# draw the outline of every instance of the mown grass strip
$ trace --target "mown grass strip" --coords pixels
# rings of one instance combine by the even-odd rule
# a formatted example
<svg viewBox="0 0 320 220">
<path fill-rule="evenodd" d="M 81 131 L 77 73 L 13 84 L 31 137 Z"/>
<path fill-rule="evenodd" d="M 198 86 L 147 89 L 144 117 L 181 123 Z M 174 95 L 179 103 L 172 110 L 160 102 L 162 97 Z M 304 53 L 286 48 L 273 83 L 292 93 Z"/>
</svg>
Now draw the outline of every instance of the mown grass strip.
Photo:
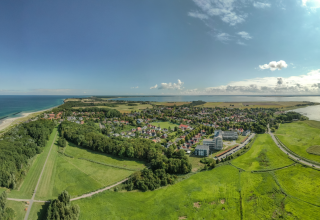
<svg viewBox="0 0 320 220">
<path fill-rule="evenodd" d="M 108 166 L 116 168 L 123 169 L 131 171 L 139 171 L 135 169 L 131 169 L 123 167 L 112 165 L 103 163 L 89 159 L 83 158 L 79 158 L 77 159 L 86 160 L 90 162 L 96 163 L 101 165 Z"/>
</svg>

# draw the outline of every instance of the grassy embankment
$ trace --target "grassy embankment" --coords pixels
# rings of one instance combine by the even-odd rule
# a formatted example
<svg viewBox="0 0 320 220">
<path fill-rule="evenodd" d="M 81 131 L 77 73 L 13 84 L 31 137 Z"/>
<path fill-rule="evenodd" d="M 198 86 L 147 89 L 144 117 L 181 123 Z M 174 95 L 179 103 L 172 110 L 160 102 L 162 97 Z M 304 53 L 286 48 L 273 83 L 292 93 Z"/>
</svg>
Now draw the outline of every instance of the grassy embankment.
<svg viewBox="0 0 320 220">
<path fill-rule="evenodd" d="M 67 190 L 72 197 L 78 196 L 107 186 L 124 179 L 132 174 L 134 171 L 107 166 L 80 159 L 77 158 L 81 157 L 99 162 L 131 169 L 131 168 L 140 169 L 144 167 L 144 165 L 135 161 L 129 161 L 118 159 L 84 149 L 78 148 L 73 145 L 68 145 L 65 150 L 65 153 L 76 157 L 72 158 L 58 154 L 58 146 L 55 144 L 48 161 L 35 198 L 39 200 L 44 200 L 56 198 L 63 190 Z"/>
<path fill-rule="evenodd" d="M 35 156 L 37 157 L 33 160 L 33 163 L 20 187 L 16 190 L 11 190 L 11 192 L 7 196 L 11 198 L 30 199 L 32 196 L 33 191 L 35 188 L 38 180 L 48 154 L 52 143 L 57 132 L 57 128 L 54 128 L 54 129 L 42 153 Z"/>
<path fill-rule="evenodd" d="M 307 152 L 308 148 L 319 145 L 320 141 L 320 122 L 312 121 L 300 121 L 298 122 L 289 123 L 285 124 L 281 124 L 279 128 L 275 133 L 276 135 L 285 146 L 295 153 L 303 157 L 313 161 L 320 162 L 320 155 L 311 154 Z"/>
<path fill-rule="evenodd" d="M 276 145 L 273 141 L 269 134 L 259 134 L 250 150 L 245 154 L 239 157 L 232 161 L 232 164 L 238 167 L 247 171 L 273 169 L 283 167 L 295 163 L 289 159 L 287 155 L 282 152 Z"/>
</svg>

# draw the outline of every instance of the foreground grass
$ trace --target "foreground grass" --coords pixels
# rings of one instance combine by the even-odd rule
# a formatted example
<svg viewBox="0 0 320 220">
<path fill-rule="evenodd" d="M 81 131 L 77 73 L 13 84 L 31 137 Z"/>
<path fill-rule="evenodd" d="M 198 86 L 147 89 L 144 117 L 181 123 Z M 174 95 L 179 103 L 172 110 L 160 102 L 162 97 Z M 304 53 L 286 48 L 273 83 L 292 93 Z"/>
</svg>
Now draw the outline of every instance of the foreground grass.
<svg viewBox="0 0 320 220">
<path fill-rule="evenodd" d="M 58 153 L 58 147 L 55 143 L 49 158 L 36 195 L 36 200 L 47 200 L 56 198 L 63 190 L 67 190 L 72 197 L 75 197 L 104 187 L 124 179 L 134 173 L 132 171 L 110 167 L 75 158 L 69 158 Z"/>
<path fill-rule="evenodd" d="M 29 215 L 28 219 L 31 220 L 37 220 L 35 219 L 41 220 L 46 219 L 47 215 L 47 209 L 49 205 L 49 203 L 43 203 L 35 202 L 34 204 L 33 202 L 32 208 Z"/>
<path fill-rule="evenodd" d="M 145 167 L 145 161 L 126 158 L 122 158 L 107 154 L 94 151 L 77 146 L 69 142 L 68 142 L 67 146 L 65 150 L 65 153 L 72 156 L 76 158 L 84 158 L 92 160 L 103 163 L 121 167 L 138 170 L 144 169 Z"/>
<path fill-rule="evenodd" d="M 35 188 L 46 159 L 50 149 L 52 143 L 57 132 L 57 128 L 54 128 L 49 140 L 46 145 L 42 153 L 37 155 L 23 182 L 21 186 L 18 190 L 12 190 L 8 195 L 8 197 L 13 198 L 30 199 L 32 196 L 33 191 Z"/>
<path fill-rule="evenodd" d="M 11 208 L 13 209 L 15 213 L 15 217 L 14 220 L 20 220 L 24 219 L 24 218 L 26 211 L 24 209 L 28 207 L 25 202 L 12 201 L 8 200 L 7 201 L 7 207 Z"/>
<path fill-rule="evenodd" d="M 313 161 L 320 162 L 320 155 L 309 154 L 307 151 L 308 148 L 312 146 L 319 145 L 320 141 L 320 129 L 315 127 L 320 126 L 320 122 L 310 121 L 304 121 L 302 122 L 297 122 L 282 124 L 276 132 L 277 136 L 283 144 L 295 153 L 301 156 Z"/>
<path fill-rule="evenodd" d="M 320 171 L 315 170 L 311 168 L 307 168 L 297 164 L 297 165 L 290 167 L 286 169 L 279 170 L 275 172 L 277 178 L 281 186 L 287 194 L 294 197 L 310 203 L 318 205 L 320 210 Z"/>
<path fill-rule="evenodd" d="M 232 164 L 243 169 L 247 171 L 258 170 L 269 169 L 273 169 L 289 165 L 294 162 L 288 158 L 287 155 L 280 150 L 273 141 L 269 134 L 259 134 L 251 148 L 248 152 L 232 161 Z"/>
<path fill-rule="evenodd" d="M 238 193 L 239 183 L 239 177 L 238 170 L 231 166 L 223 166 L 211 171 L 199 173 L 185 180 L 174 185 L 163 188 L 158 190 L 145 192 L 123 192 L 123 193 L 107 191 L 96 196 L 72 202 L 79 205 L 81 210 L 80 219 L 177 219 L 184 216 L 190 219 L 240 219 L 239 192 Z"/>
</svg>

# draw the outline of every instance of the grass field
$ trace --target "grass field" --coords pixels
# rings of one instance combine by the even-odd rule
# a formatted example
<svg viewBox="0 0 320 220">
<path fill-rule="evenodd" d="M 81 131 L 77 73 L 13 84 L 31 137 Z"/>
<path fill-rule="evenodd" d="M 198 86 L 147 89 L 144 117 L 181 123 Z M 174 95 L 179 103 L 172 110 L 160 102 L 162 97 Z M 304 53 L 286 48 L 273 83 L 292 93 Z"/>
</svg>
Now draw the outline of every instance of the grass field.
<svg viewBox="0 0 320 220">
<path fill-rule="evenodd" d="M 232 161 L 232 164 L 243 169 L 247 171 L 266 169 L 273 169 L 289 165 L 294 162 L 288 158 L 286 154 L 281 151 L 275 144 L 269 134 L 259 134 L 251 148 L 248 152 Z"/>
<path fill-rule="evenodd" d="M 47 212 L 46 212 L 49 205 L 49 203 L 42 203 L 37 202 L 33 203 L 29 216 L 28 220 L 41 220 L 46 219 L 47 215 Z"/>
<path fill-rule="evenodd" d="M 203 168 L 204 166 L 204 164 L 199 161 L 204 157 L 191 156 L 187 156 L 189 157 L 189 160 L 192 165 L 192 172 L 196 172 L 199 168 Z"/>
<path fill-rule="evenodd" d="M 145 168 L 145 161 L 141 160 L 137 160 L 128 158 L 122 158 L 107 154 L 94 151 L 77 146 L 69 142 L 65 150 L 65 153 L 72 156 L 76 158 L 85 158 L 93 160 L 99 162 L 116 166 L 132 169 L 140 170 Z"/>
<path fill-rule="evenodd" d="M 309 147 L 306 151 L 311 154 L 320 155 L 320 146 L 318 145 L 314 146 Z"/>
<path fill-rule="evenodd" d="M 239 192 L 238 193 L 239 183 L 239 179 L 238 170 L 231 166 L 223 166 L 211 171 L 198 173 L 185 180 L 174 185 L 153 191 L 144 192 L 118 192 L 106 191 L 96 196 L 73 202 L 73 204 L 78 204 L 81 210 L 80 219 L 141 219 L 179 219 L 179 217 L 185 217 L 189 219 L 231 219 L 235 220 L 240 219 Z"/>
<path fill-rule="evenodd" d="M 241 191 L 242 199 L 243 215 L 243 219 L 277 219 L 281 216 L 286 216 L 287 213 L 284 209 L 284 203 L 285 195 L 281 193 L 279 186 L 277 185 L 272 176 L 268 173 L 261 173 L 241 172 Z"/>
<path fill-rule="evenodd" d="M 320 171 L 315 170 L 311 168 L 307 168 L 297 164 L 297 165 L 281 170 L 275 171 L 277 178 L 284 191 L 291 196 L 295 197 L 307 202 L 320 206 Z M 317 208 L 320 210 L 320 207 Z"/>
<path fill-rule="evenodd" d="M 316 128 L 316 126 L 320 126 L 320 122 L 311 121 L 304 121 L 300 122 L 297 122 L 282 124 L 276 132 L 276 135 L 280 140 L 283 144 L 295 153 L 301 156 L 313 161 L 320 162 L 320 155 L 309 154 L 307 151 L 308 148 L 312 146 L 319 145 L 320 141 L 320 129 Z"/>
<path fill-rule="evenodd" d="M 148 104 L 143 104 L 137 103 L 137 106 L 130 106 L 126 104 L 120 104 L 116 103 L 117 107 L 101 106 L 93 106 L 95 107 L 102 108 L 106 108 L 115 109 L 121 112 L 122 113 L 130 113 L 132 111 L 138 111 L 148 108 L 152 108 L 152 105 Z M 81 108 L 85 108 L 83 107 L 72 107 L 76 109 Z"/>
<path fill-rule="evenodd" d="M 54 145 L 43 174 L 36 196 L 36 200 L 44 200 L 56 198 L 63 190 L 67 190 L 72 197 L 75 197 L 107 186 L 126 178 L 131 175 L 133 171 L 115 168 L 94 163 L 88 161 L 75 158 L 69 158 L 58 153 L 58 146 Z M 91 158 L 95 158 L 93 153 Z M 102 155 L 97 154 L 100 158 Z M 69 149 L 67 152 L 73 151 Z M 86 155 L 90 155 L 88 151 Z M 135 164 L 136 162 L 131 163 Z"/>
<path fill-rule="evenodd" d="M 154 102 L 151 104 L 157 105 L 161 105 L 170 107 L 171 106 L 175 106 L 173 105 L 179 106 L 187 104 L 189 104 L 192 102 Z"/>
<path fill-rule="evenodd" d="M 177 126 L 179 125 L 168 122 L 153 122 L 155 123 L 150 123 L 155 126 L 159 126 L 159 124 L 162 129 L 165 128 L 167 128 L 167 130 L 170 126 L 173 131 L 174 127 L 179 127 Z"/>
<path fill-rule="evenodd" d="M 8 200 L 7 201 L 7 207 L 8 207 L 12 208 L 15 212 L 15 216 L 14 220 L 23 220 L 26 212 L 24 209 L 28 207 L 25 202 L 12 201 Z"/>
<path fill-rule="evenodd" d="M 37 182 L 44 164 L 50 149 L 52 143 L 57 132 L 57 128 L 54 128 L 49 140 L 46 145 L 46 146 L 41 154 L 37 155 L 34 161 L 19 189 L 17 190 L 12 190 L 8 195 L 8 197 L 14 198 L 29 199 L 32 197 L 33 190 L 35 189 Z"/>
</svg>

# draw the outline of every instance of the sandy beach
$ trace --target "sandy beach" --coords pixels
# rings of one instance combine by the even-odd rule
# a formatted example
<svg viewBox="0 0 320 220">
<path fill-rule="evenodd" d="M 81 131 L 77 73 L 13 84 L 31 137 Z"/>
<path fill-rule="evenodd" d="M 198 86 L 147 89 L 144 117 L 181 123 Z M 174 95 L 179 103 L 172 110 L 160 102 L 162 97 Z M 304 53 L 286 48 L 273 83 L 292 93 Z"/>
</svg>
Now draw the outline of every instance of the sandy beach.
<svg viewBox="0 0 320 220">
<path fill-rule="evenodd" d="M 5 120 L 0 120 L 0 131 L 4 130 L 5 129 L 11 125 L 13 125 L 16 120 L 22 119 L 27 117 L 32 114 L 39 113 L 39 114 L 43 112 L 48 111 L 56 107 L 61 106 L 60 105 L 47 109 L 39 111 L 24 113 L 22 113 L 21 112 L 22 116 L 18 117 L 3 119 Z"/>
</svg>

